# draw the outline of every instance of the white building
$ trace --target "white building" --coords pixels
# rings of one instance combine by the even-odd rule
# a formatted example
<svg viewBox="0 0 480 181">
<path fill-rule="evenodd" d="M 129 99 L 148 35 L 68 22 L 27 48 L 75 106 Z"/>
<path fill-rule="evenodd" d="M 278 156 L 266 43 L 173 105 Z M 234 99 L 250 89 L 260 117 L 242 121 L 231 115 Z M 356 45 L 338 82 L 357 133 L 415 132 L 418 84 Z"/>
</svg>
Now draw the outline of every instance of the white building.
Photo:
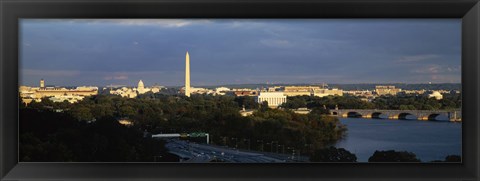
<svg viewBox="0 0 480 181">
<path fill-rule="evenodd" d="M 45 80 L 41 78 L 39 87 L 20 86 L 19 89 L 20 96 L 23 102 L 27 104 L 31 103 L 33 101 L 37 102 L 41 102 L 41 98 L 51 98 L 52 101 L 56 102 L 60 102 L 67 101 L 73 103 L 83 99 L 84 97 L 89 96 L 98 95 L 98 87 L 88 86 L 79 86 L 74 89 L 62 87 L 45 87 Z"/>
<path fill-rule="evenodd" d="M 119 95 L 123 97 L 134 98 L 138 96 L 139 95 L 144 94 L 148 92 L 156 93 L 160 91 L 163 87 L 161 86 L 155 85 L 150 88 L 146 87 L 145 86 L 142 80 L 139 80 L 138 85 L 137 83 L 137 88 L 133 88 L 123 87 L 119 89 L 114 90 L 110 90 L 110 94 Z"/>
<path fill-rule="evenodd" d="M 439 93 L 441 92 L 435 91 L 433 93 L 428 95 L 428 98 L 432 98 L 433 97 L 438 100 L 439 100 L 443 99 L 443 95 L 441 94 Z"/>
<path fill-rule="evenodd" d="M 334 88 L 335 89 L 316 89 L 313 91 L 313 95 L 319 97 L 323 97 L 332 95 L 333 96 L 337 95 L 338 96 L 343 96 L 343 90 Z"/>
<path fill-rule="evenodd" d="M 138 93 L 137 95 L 136 88 L 131 89 L 133 88 L 122 87 L 122 88 L 114 90 L 112 90 L 111 89 L 110 94 L 117 95 L 119 95 L 123 97 L 133 98 L 137 97 Z"/>
<path fill-rule="evenodd" d="M 53 97 L 48 98 L 53 102 L 61 102 L 68 101 L 70 103 L 75 103 L 84 99 L 84 97 L 83 96 L 73 95 L 63 95 L 59 96 L 57 95 Z"/>
<path fill-rule="evenodd" d="M 287 100 L 287 96 L 285 96 L 283 92 L 260 92 L 256 99 L 257 103 L 261 103 L 265 101 L 267 101 L 269 107 L 277 107 L 286 102 Z"/>
<path fill-rule="evenodd" d="M 190 94 L 208 94 L 206 95 L 210 94 L 213 95 L 217 92 L 211 89 L 204 88 L 190 87 Z M 185 87 L 182 87 L 180 91 L 181 92 L 185 92 Z"/>
<path fill-rule="evenodd" d="M 145 89 L 145 88 L 144 84 L 142 80 L 141 80 L 138 82 L 137 89 L 138 94 L 143 94 L 148 91 L 150 90 Z"/>
<path fill-rule="evenodd" d="M 215 93 L 218 95 L 225 95 L 226 93 L 231 91 L 230 88 L 224 87 L 218 87 L 215 89 Z"/>
</svg>

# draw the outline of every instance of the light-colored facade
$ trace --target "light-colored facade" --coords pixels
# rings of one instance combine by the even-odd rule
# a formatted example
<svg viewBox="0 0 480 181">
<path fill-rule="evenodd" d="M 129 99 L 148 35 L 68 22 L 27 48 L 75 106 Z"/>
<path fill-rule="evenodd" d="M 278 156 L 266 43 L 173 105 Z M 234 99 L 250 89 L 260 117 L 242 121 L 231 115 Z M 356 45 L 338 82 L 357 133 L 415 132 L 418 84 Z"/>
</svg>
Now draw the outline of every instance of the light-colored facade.
<svg viewBox="0 0 480 181">
<path fill-rule="evenodd" d="M 231 89 L 226 87 L 218 87 L 215 89 L 215 93 L 218 95 L 224 95 L 229 92 L 231 91 Z"/>
<path fill-rule="evenodd" d="M 258 91 L 252 90 L 248 91 L 234 91 L 234 95 L 237 96 L 258 96 Z"/>
<path fill-rule="evenodd" d="M 285 86 L 284 91 L 284 95 L 289 96 L 302 96 L 306 95 L 307 96 L 311 96 L 313 93 L 315 89 L 320 89 L 320 87 L 316 86 Z"/>
<path fill-rule="evenodd" d="M 375 90 L 376 94 L 381 96 L 382 95 L 395 95 L 402 91 L 400 88 L 396 88 L 395 86 L 375 86 Z"/>
<path fill-rule="evenodd" d="M 157 93 L 161 91 L 162 89 L 163 88 L 165 87 L 161 86 L 152 86 L 151 90 L 149 90 L 153 93 Z"/>
<path fill-rule="evenodd" d="M 267 101 L 269 107 L 277 107 L 286 102 L 287 100 L 287 96 L 284 95 L 284 92 L 260 92 L 256 100 L 257 103 L 261 103 L 265 101 Z"/>
<path fill-rule="evenodd" d="M 406 94 L 417 94 L 422 95 L 420 94 L 425 94 L 426 90 L 422 89 L 423 90 L 404 90 L 402 91 Z"/>
<path fill-rule="evenodd" d="M 68 95 L 66 96 L 58 96 L 50 97 L 49 100 L 51 100 L 53 102 L 63 102 L 68 101 L 70 103 L 75 103 L 84 99 L 84 96 L 80 96 Z"/>
<path fill-rule="evenodd" d="M 119 123 L 125 126 L 130 126 L 134 125 L 134 122 L 132 120 L 126 119 L 121 119 L 117 121 L 119 122 Z"/>
<path fill-rule="evenodd" d="M 443 99 L 443 95 L 439 92 L 438 91 L 434 91 L 433 93 L 428 95 L 428 98 L 432 98 L 432 97 L 436 99 L 436 100 L 440 100 Z"/>
<path fill-rule="evenodd" d="M 235 91 L 255 91 L 253 89 L 245 88 L 233 88 L 230 90 Z"/>
<path fill-rule="evenodd" d="M 149 89 L 145 89 L 145 88 L 144 84 L 142 80 L 141 79 L 138 83 L 137 87 L 137 91 L 139 94 L 143 94 L 148 91 L 149 91 Z"/>
<path fill-rule="evenodd" d="M 139 80 L 139 81 L 136 88 L 133 88 L 123 87 L 119 89 L 112 90 L 111 89 L 109 93 L 115 95 L 119 95 L 123 97 L 134 98 L 138 96 L 139 95 L 144 94 L 148 92 L 156 93 L 160 91 L 162 88 L 162 86 L 154 86 L 150 88 L 149 87 L 145 87 L 145 85 L 142 80 Z"/>
<path fill-rule="evenodd" d="M 253 114 L 254 110 L 246 110 L 244 106 L 243 109 L 239 111 L 240 114 L 245 117 L 249 116 Z"/>
<path fill-rule="evenodd" d="M 275 86 L 273 87 L 268 87 L 268 92 L 276 92 L 281 90 L 283 88 L 280 86 Z"/>
<path fill-rule="evenodd" d="M 206 88 L 202 88 L 192 87 L 190 89 L 191 93 L 200 94 L 213 94 L 214 92 L 215 91 Z"/>
<path fill-rule="evenodd" d="M 310 109 L 306 108 L 297 108 L 299 109 L 295 109 L 294 112 L 298 114 L 308 114 L 312 111 Z"/>
<path fill-rule="evenodd" d="M 109 93 L 115 95 L 120 95 L 122 97 L 134 98 L 138 96 L 136 89 L 137 90 L 136 88 L 132 88 L 122 87 L 123 88 L 112 90 L 111 89 Z"/>
<path fill-rule="evenodd" d="M 41 79 L 40 82 L 40 88 L 45 88 L 45 83 L 44 79 Z"/>
<path fill-rule="evenodd" d="M 343 90 L 337 89 L 315 89 L 313 92 L 313 96 L 321 97 L 330 96 L 330 95 L 335 96 L 343 96 Z"/>
<path fill-rule="evenodd" d="M 36 87 L 20 86 L 19 89 L 20 96 L 23 102 L 28 104 L 33 101 L 40 102 L 42 98 L 47 97 L 52 97 L 51 101 L 60 102 L 67 101 L 72 103 L 81 100 L 87 96 L 98 95 L 98 87 L 89 87 L 85 86 L 77 87 L 74 89 L 69 89 L 62 87 L 45 87 L 45 80 L 41 79 L 40 82 L 40 87 Z"/>
<path fill-rule="evenodd" d="M 322 88 L 318 86 L 285 86 L 284 91 L 284 95 L 289 96 L 316 96 L 321 97 L 333 95 L 331 96 L 343 96 L 343 90 L 339 89 L 330 89 Z"/>
</svg>

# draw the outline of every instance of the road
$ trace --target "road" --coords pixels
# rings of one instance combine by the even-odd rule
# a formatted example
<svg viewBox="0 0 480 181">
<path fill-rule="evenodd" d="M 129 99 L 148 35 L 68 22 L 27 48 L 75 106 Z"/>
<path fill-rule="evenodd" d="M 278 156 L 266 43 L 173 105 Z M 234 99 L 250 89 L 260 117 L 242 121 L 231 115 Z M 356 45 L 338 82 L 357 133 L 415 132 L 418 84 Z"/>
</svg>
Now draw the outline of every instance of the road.
<svg viewBox="0 0 480 181">
<path fill-rule="evenodd" d="M 291 161 L 288 157 L 292 155 L 279 155 L 281 154 L 269 155 L 268 153 L 260 152 L 251 152 L 225 147 L 209 145 L 194 143 L 176 139 L 168 139 L 166 146 L 170 153 L 180 156 L 182 162 L 200 163 L 205 162 L 209 162 L 213 160 L 220 160 L 225 162 L 246 163 L 259 163 L 284 162 Z"/>
</svg>

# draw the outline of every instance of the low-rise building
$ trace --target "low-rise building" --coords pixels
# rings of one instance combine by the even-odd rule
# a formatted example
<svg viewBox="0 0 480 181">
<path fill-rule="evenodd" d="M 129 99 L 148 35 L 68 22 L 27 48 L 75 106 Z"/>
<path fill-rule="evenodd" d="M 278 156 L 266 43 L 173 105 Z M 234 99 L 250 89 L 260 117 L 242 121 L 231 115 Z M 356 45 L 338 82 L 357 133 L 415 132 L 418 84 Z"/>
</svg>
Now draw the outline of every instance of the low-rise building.
<svg viewBox="0 0 480 181">
<path fill-rule="evenodd" d="M 136 88 L 121 87 L 123 88 L 112 90 L 111 89 L 109 93 L 115 95 L 120 95 L 122 97 L 134 98 L 138 96 L 136 89 L 137 90 Z"/>
<path fill-rule="evenodd" d="M 98 95 L 98 87 L 88 86 L 83 86 L 74 88 L 74 89 L 62 87 L 45 87 L 45 80 L 41 79 L 40 82 L 40 87 L 36 87 L 20 86 L 19 89 L 20 96 L 23 102 L 27 104 L 33 101 L 40 102 L 42 98 L 49 97 L 53 97 L 51 100 L 58 102 L 68 101 L 71 102 L 76 102 L 82 99 L 87 96 Z"/>
<path fill-rule="evenodd" d="M 218 95 L 224 95 L 231 91 L 230 88 L 224 87 L 218 87 L 215 89 L 215 93 Z"/>
<path fill-rule="evenodd" d="M 144 94 L 149 92 L 156 93 L 160 92 L 161 89 L 165 87 L 161 86 L 155 85 L 151 87 L 145 87 L 145 86 L 142 80 L 139 80 L 138 84 L 136 88 L 122 87 L 118 89 L 112 89 L 108 92 L 111 94 L 115 95 L 119 95 L 123 97 L 134 98 L 138 96 L 139 95 Z"/>
<path fill-rule="evenodd" d="M 239 111 L 240 114 L 245 117 L 248 116 L 252 115 L 254 111 L 255 110 L 246 110 L 244 106 L 243 109 Z"/>
<path fill-rule="evenodd" d="M 256 100 L 257 103 L 261 103 L 265 101 L 267 102 L 269 107 L 275 107 L 275 108 L 279 106 L 287 101 L 287 96 L 284 95 L 284 92 L 260 92 Z"/>
<path fill-rule="evenodd" d="M 302 96 L 306 95 L 307 96 L 311 96 L 316 89 L 320 89 L 320 87 L 316 86 L 285 86 L 284 91 L 284 95 L 289 96 Z"/>
<path fill-rule="evenodd" d="M 316 96 L 321 97 L 333 95 L 331 96 L 343 96 L 343 90 L 335 88 L 330 89 L 324 88 L 322 88 L 318 86 L 285 86 L 284 90 L 284 94 L 287 96 Z"/>
<path fill-rule="evenodd" d="M 428 94 L 428 98 L 432 98 L 432 97 L 438 100 L 439 100 L 443 99 L 443 95 L 439 92 L 438 91 L 434 91 L 432 94 Z"/>
<path fill-rule="evenodd" d="M 306 108 L 300 108 L 293 110 L 295 113 L 300 114 L 308 114 L 312 111 L 310 109 Z"/>
<path fill-rule="evenodd" d="M 330 96 L 343 96 L 343 90 L 337 89 L 333 88 L 335 89 L 315 89 L 313 92 L 313 96 L 321 97 Z"/>
<path fill-rule="evenodd" d="M 53 102 L 64 102 L 66 101 L 70 103 L 75 103 L 84 99 L 84 96 L 72 95 L 61 95 L 63 96 L 58 96 L 50 97 L 49 100 L 51 100 Z"/>
<path fill-rule="evenodd" d="M 375 86 L 375 90 L 376 94 L 380 96 L 383 95 L 396 95 L 402 90 L 399 88 L 394 87 L 396 86 Z"/>
<path fill-rule="evenodd" d="M 258 96 L 258 91 L 250 90 L 252 91 L 234 91 L 235 96 Z"/>
</svg>

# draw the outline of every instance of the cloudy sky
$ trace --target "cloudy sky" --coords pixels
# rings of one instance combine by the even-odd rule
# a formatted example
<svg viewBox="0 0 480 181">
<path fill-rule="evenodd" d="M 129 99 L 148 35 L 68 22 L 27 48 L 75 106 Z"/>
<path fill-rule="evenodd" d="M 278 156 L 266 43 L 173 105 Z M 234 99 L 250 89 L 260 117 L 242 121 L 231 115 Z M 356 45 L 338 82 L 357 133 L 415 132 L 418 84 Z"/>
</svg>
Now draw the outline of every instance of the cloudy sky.
<svg viewBox="0 0 480 181">
<path fill-rule="evenodd" d="M 253 83 L 440 83 L 459 83 L 461 79 L 461 19 L 411 19 L 407 20 L 391 19 L 380 19 L 282 20 L 252 20 L 230 19 L 219 20 L 205 19 L 180 19 L 62 20 L 22 19 L 20 23 L 20 77 L 22 85 L 38 85 L 39 79 L 44 78 L 47 85 L 69 86 L 84 85 L 106 86 L 111 84 L 124 85 L 136 85 L 139 79 L 143 80 L 147 86 L 155 84 L 170 86 L 182 85 L 184 80 L 185 52 L 189 51 L 191 62 L 191 76 L 192 86 Z"/>
</svg>

